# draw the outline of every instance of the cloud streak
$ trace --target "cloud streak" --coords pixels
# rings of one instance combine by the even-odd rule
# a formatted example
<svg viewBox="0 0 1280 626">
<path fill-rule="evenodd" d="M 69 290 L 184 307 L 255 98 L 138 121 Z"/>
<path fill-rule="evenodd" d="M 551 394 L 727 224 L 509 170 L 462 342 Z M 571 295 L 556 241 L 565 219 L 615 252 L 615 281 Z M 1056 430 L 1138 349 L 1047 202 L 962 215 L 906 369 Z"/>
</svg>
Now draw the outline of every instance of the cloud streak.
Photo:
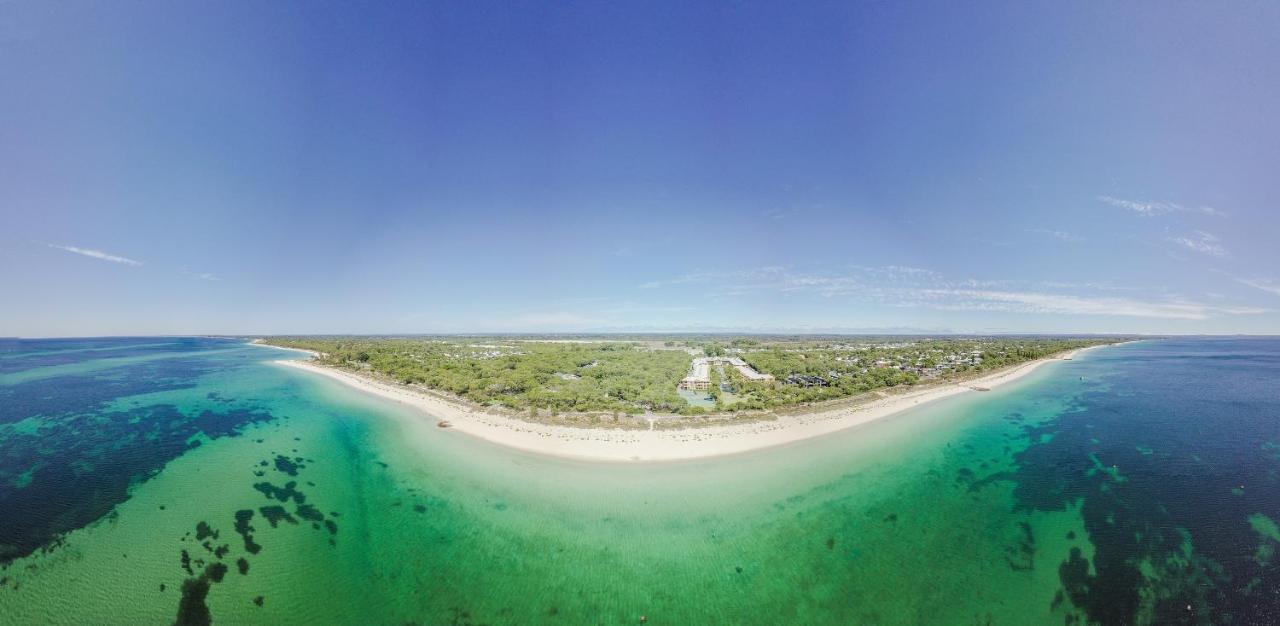
<svg viewBox="0 0 1280 626">
<path fill-rule="evenodd" d="M 210 272 L 194 272 L 183 266 L 180 271 L 183 275 L 201 280 L 215 282 L 223 280 L 217 275 Z"/>
<path fill-rule="evenodd" d="M 1022 292 L 975 290 L 924 290 L 921 294 L 927 298 L 938 298 L 937 308 L 956 310 L 980 310 L 1021 313 L 1119 316 L 1161 319 L 1204 320 L 1219 315 L 1242 315 L 1267 313 L 1268 309 L 1256 307 L 1223 307 L 1185 300 L 1154 302 L 1126 298 L 1081 296 L 1035 292 Z"/>
<path fill-rule="evenodd" d="M 49 247 L 84 256 L 114 263 L 132 266 L 143 266 L 142 262 L 98 250 L 71 246 L 52 244 L 47 244 Z"/>
<path fill-rule="evenodd" d="M 1195 235 L 1180 237 L 1172 237 L 1168 239 L 1171 242 L 1193 251 L 1214 256 L 1227 256 L 1226 250 L 1220 245 L 1218 237 L 1203 231 L 1196 231 Z"/>
<path fill-rule="evenodd" d="M 1147 298 L 1115 295 L 1117 291 L 1143 291 L 1109 285 L 1058 283 L 1034 283 L 1012 280 L 949 280 L 934 271 L 897 266 L 873 267 L 855 266 L 840 274 L 804 274 L 781 268 L 764 268 L 715 274 L 705 273 L 689 275 L 670 281 L 655 281 L 654 287 L 694 282 L 715 284 L 706 292 L 713 297 L 737 297 L 772 293 L 795 294 L 807 293 L 828 298 L 843 297 L 892 307 L 923 307 L 941 310 L 1003 312 L 1007 313 L 1129 317 L 1175 320 L 1203 320 L 1219 316 L 1263 314 L 1272 310 L 1258 307 L 1209 304 L 1174 296 Z M 1061 293 L 1069 288 L 1076 293 Z"/>
<path fill-rule="evenodd" d="M 1275 295 L 1280 295 L 1280 285 L 1270 280 L 1257 278 L 1248 279 L 1235 277 L 1234 280 L 1239 283 Z"/>
<path fill-rule="evenodd" d="M 1026 229 L 1027 233 L 1047 235 L 1064 242 L 1075 243 L 1083 241 L 1081 237 L 1068 232 L 1048 229 L 1038 229 Z"/>
<path fill-rule="evenodd" d="M 1131 211 L 1145 217 L 1152 217 L 1172 213 L 1201 213 L 1207 215 L 1219 216 L 1226 215 L 1223 211 L 1209 206 L 1189 207 L 1175 203 L 1128 200 L 1103 195 L 1096 198 L 1101 202 Z"/>
</svg>

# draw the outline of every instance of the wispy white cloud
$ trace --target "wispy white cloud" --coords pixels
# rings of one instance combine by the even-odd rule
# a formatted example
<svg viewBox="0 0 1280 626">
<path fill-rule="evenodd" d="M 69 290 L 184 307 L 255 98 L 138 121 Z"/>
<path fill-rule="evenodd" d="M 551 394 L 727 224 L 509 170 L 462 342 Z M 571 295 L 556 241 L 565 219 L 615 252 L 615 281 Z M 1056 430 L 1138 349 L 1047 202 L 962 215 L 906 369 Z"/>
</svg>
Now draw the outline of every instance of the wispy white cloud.
<svg viewBox="0 0 1280 626">
<path fill-rule="evenodd" d="M 84 256 L 110 262 L 115 263 L 133 266 L 142 266 L 142 262 L 98 250 L 65 245 L 47 244 L 49 247 Z"/>
<path fill-rule="evenodd" d="M 856 266 L 838 274 L 802 273 L 783 268 L 764 268 L 717 274 L 697 274 L 698 280 L 715 283 L 707 292 L 711 297 L 737 297 L 771 293 L 801 294 L 806 293 L 828 298 L 841 297 L 893 307 L 923 307 L 944 310 L 972 310 L 1030 314 L 1086 315 L 1192 320 L 1203 320 L 1218 316 L 1268 313 L 1270 309 L 1221 303 L 1209 304 L 1168 294 L 1140 297 L 1140 292 L 1159 291 L 1095 283 L 1035 283 L 1017 280 L 950 280 L 934 271 L 897 266 L 870 267 Z M 671 281 L 656 281 L 662 285 L 690 282 L 684 277 Z M 1120 298 L 1116 292 L 1132 292 Z"/>
<path fill-rule="evenodd" d="M 640 284 L 638 287 L 642 289 L 652 289 L 674 285 L 707 282 L 716 278 L 716 273 L 691 273 L 666 280 L 660 280 L 650 281 Z"/>
<path fill-rule="evenodd" d="M 770 278 L 784 273 L 785 269 L 781 267 L 770 266 L 752 269 L 733 271 L 702 271 L 689 273 L 669 279 L 650 281 L 640 284 L 637 288 L 646 289 L 653 289 L 675 285 L 732 281 L 738 282 L 747 281 L 756 281 Z"/>
<path fill-rule="evenodd" d="M 221 281 L 221 278 L 215 274 L 207 272 L 191 272 L 184 269 L 183 274 L 200 280 L 211 281 Z"/>
<path fill-rule="evenodd" d="M 1118 286 L 1108 282 L 1074 282 L 1052 281 L 1039 281 L 1036 286 L 1043 288 L 1056 289 L 1083 289 L 1101 291 L 1116 291 L 1129 292 L 1152 291 L 1152 289 L 1148 287 Z"/>
<path fill-rule="evenodd" d="M 1202 231 L 1196 231 L 1194 235 L 1179 237 L 1170 237 L 1168 240 L 1190 250 L 1197 252 L 1214 256 L 1224 256 L 1228 253 L 1219 242 L 1219 238 L 1209 233 Z"/>
<path fill-rule="evenodd" d="M 1104 195 L 1096 197 L 1099 201 L 1113 206 L 1131 211 L 1143 216 L 1149 217 L 1171 213 L 1191 212 L 1217 216 L 1226 215 L 1223 211 L 1210 206 L 1190 207 L 1174 203 L 1131 200 L 1122 199 Z"/>
<path fill-rule="evenodd" d="M 1046 235 L 1052 237 L 1061 241 L 1073 243 L 1083 241 L 1083 238 L 1068 232 L 1058 230 L 1044 229 L 1036 228 L 1038 229 L 1025 229 L 1027 233 Z"/>
<path fill-rule="evenodd" d="M 909 266 L 892 265 L 878 267 L 858 266 L 852 266 L 861 271 L 884 276 L 897 277 L 914 277 L 918 278 L 941 277 L 938 273 L 928 269 Z"/>
<path fill-rule="evenodd" d="M 1259 290 L 1276 295 L 1280 295 L 1280 283 L 1275 282 L 1267 279 L 1257 278 L 1245 278 L 1233 277 L 1236 282 L 1240 283 Z"/>
<path fill-rule="evenodd" d="M 1148 301 L 1126 298 L 1086 296 L 1046 293 L 979 290 L 923 290 L 920 295 L 933 302 L 937 308 L 957 310 L 981 310 L 1023 313 L 1118 316 L 1164 319 L 1203 320 L 1219 315 L 1238 315 L 1267 313 L 1268 309 L 1257 307 L 1237 307 L 1215 306 L 1188 300 Z"/>
</svg>

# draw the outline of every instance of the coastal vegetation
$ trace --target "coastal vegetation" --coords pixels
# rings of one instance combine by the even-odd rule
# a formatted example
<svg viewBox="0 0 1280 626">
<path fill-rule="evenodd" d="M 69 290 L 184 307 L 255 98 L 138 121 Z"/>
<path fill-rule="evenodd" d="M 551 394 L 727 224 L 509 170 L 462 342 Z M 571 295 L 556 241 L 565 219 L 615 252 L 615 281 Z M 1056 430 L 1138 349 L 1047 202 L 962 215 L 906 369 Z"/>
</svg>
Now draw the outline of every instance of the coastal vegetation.
<svg viewBox="0 0 1280 626">
<path fill-rule="evenodd" d="M 314 351 L 324 365 L 386 377 L 400 383 L 451 394 L 481 406 L 505 408 L 532 417 L 567 413 L 658 414 L 700 415 L 712 411 L 762 410 L 841 398 L 933 380 L 954 380 L 1084 347 L 1111 342 L 1115 339 L 1035 337 L 969 338 L 839 338 L 821 339 L 778 337 L 746 338 L 711 337 L 549 340 L 498 337 L 277 337 L 264 340 L 270 345 Z M 749 380 L 735 367 L 713 366 L 707 406 L 694 406 L 677 392 L 677 385 L 688 372 L 694 357 L 738 357 L 757 371 L 772 376 L 774 380 Z"/>
</svg>

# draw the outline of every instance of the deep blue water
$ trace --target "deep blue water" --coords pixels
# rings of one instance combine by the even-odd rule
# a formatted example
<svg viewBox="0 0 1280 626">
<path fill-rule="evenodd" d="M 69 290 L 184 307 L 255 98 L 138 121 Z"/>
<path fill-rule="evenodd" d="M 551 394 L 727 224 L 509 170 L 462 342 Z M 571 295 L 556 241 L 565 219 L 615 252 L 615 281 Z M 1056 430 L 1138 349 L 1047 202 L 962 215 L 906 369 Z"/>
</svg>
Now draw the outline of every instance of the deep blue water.
<svg viewBox="0 0 1280 626">
<path fill-rule="evenodd" d="M 113 407 L 113 401 L 163 392 L 195 388 L 200 378 L 214 372 L 227 372 L 272 356 L 265 350 L 245 346 L 242 340 L 194 338 L 107 338 L 99 339 L 0 340 L 0 564 L 56 545 L 61 535 L 106 516 L 127 497 L 130 485 L 160 472 L 166 463 L 200 444 L 199 434 L 211 439 L 235 435 L 243 425 L 273 419 L 269 413 L 241 406 L 211 409 L 206 406 L 194 410 L 168 402 L 146 403 L 126 408 Z"/>
<path fill-rule="evenodd" d="M 1097 547 L 1093 574 L 1084 558 L 1074 555 L 1061 568 L 1065 596 L 1100 623 L 1280 623 L 1280 570 L 1273 556 L 1278 545 L 1274 523 L 1280 520 L 1280 340 L 1272 338 L 1222 339 L 1196 338 L 1144 342 L 1098 351 L 1066 370 L 1087 382 L 1071 410 L 1042 425 L 1029 427 L 1032 441 L 1040 441 L 1019 454 L 1013 479 L 1020 508 L 1059 511 L 1071 503 L 1080 502 L 1091 542 Z M 1036 389 L 1036 393 L 1059 393 L 1080 381 L 1058 376 Z"/>
</svg>

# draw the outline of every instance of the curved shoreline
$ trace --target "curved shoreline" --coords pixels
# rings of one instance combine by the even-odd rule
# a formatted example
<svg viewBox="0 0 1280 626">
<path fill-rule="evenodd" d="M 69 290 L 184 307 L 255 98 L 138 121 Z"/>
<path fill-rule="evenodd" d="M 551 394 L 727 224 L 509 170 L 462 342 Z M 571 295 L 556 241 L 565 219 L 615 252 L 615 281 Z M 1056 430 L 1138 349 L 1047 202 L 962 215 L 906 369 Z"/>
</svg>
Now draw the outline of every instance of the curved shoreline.
<svg viewBox="0 0 1280 626">
<path fill-rule="evenodd" d="M 378 381 L 346 371 L 320 366 L 302 360 L 280 360 L 273 363 L 323 376 L 364 392 L 411 407 L 421 414 L 423 424 L 435 428 L 436 420 L 448 420 L 452 429 L 497 444 L 531 452 L 579 460 L 625 462 L 644 462 L 690 460 L 746 452 L 788 444 L 859 426 L 947 397 L 976 392 L 975 387 L 989 389 L 1021 379 L 1046 363 L 1070 359 L 1081 352 L 1102 346 L 1092 346 L 1052 357 L 1032 361 L 970 380 L 910 391 L 860 404 L 800 415 L 780 415 L 776 420 L 678 430 L 626 430 L 561 426 L 528 422 L 483 411 L 393 384 Z"/>
</svg>

